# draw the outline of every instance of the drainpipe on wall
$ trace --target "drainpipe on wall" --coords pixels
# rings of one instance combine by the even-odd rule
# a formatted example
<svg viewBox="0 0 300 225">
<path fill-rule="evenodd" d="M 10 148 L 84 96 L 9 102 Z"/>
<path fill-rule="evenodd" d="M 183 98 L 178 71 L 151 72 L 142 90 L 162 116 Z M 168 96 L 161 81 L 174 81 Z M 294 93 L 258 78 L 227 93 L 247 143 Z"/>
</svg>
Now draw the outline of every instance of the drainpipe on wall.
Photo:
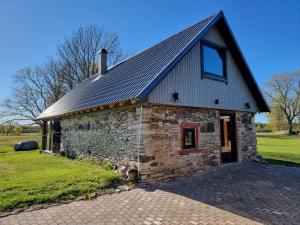
<svg viewBox="0 0 300 225">
<path fill-rule="evenodd" d="M 140 178 L 140 148 L 141 134 L 142 118 L 142 112 L 143 114 L 142 108 L 143 110 L 143 106 L 141 106 L 140 111 L 140 117 L 139 124 L 138 139 L 138 159 L 137 157 L 138 163 L 138 178 Z"/>
</svg>

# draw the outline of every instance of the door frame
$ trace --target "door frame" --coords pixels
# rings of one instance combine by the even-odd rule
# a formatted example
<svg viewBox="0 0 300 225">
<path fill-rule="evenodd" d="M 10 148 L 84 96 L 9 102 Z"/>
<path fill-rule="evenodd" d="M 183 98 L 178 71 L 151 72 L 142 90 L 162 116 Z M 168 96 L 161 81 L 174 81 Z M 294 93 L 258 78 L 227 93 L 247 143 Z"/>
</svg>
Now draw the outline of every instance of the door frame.
<svg viewBox="0 0 300 225">
<path fill-rule="evenodd" d="M 219 110 L 218 123 L 219 121 L 219 130 L 220 134 L 219 138 L 220 142 L 220 164 L 224 164 L 222 154 L 222 150 L 221 137 L 222 139 L 221 132 L 221 114 L 225 114 L 230 116 L 230 120 L 232 120 L 232 123 L 234 127 L 231 130 L 234 132 L 231 135 L 232 140 L 231 141 L 231 150 L 233 150 L 232 154 L 234 154 L 234 158 L 233 162 L 238 162 L 238 154 L 237 137 L 237 133 L 238 135 L 237 128 L 237 123 L 236 119 L 237 119 L 236 113 L 235 111 L 223 110 Z"/>
</svg>

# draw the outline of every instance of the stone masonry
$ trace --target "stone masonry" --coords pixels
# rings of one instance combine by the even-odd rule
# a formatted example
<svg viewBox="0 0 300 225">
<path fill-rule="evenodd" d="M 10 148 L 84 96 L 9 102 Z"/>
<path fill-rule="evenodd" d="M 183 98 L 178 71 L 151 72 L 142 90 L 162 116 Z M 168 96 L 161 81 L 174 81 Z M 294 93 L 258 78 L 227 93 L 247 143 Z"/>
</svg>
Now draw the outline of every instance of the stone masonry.
<svg viewBox="0 0 300 225">
<path fill-rule="evenodd" d="M 140 117 L 139 107 L 122 107 L 111 110 L 107 110 L 77 115 L 71 118 L 64 119 L 61 121 L 62 133 L 62 144 L 64 151 L 68 153 L 73 152 L 80 157 L 104 159 L 108 161 L 122 163 L 122 161 L 137 161 L 138 136 L 139 122 Z"/>
<path fill-rule="evenodd" d="M 62 145 L 65 152 L 76 154 L 76 156 L 82 157 L 102 159 L 121 164 L 134 164 L 140 171 L 141 179 L 145 181 L 150 181 L 199 173 L 203 171 L 219 165 L 220 163 L 220 148 L 221 150 L 219 123 L 219 111 L 211 109 L 201 109 L 197 108 L 155 105 L 144 103 L 142 110 L 142 119 L 140 128 L 141 105 L 133 105 L 79 115 L 61 120 L 62 134 Z M 256 153 L 256 142 L 254 118 L 252 113 L 236 112 L 237 138 L 238 160 L 247 159 Z M 181 151 L 181 125 L 190 124 L 196 126 L 198 131 L 197 144 L 197 151 L 188 154 Z M 140 136 L 140 146 L 139 143 L 139 131 L 141 131 Z"/>
<path fill-rule="evenodd" d="M 239 112 L 237 112 L 236 115 L 237 138 L 238 161 L 242 161 L 250 159 L 250 158 L 256 154 L 257 147 L 256 146 L 257 143 L 256 138 L 256 131 L 254 117 L 253 113 Z"/>
<path fill-rule="evenodd" d="M 213 110 L 207 110 L 195 108 L 179 107 L 155 106 L 150 105 L 143 109 L 143 122 L 141 144 L 141 174 L 143 180 L 154 180 L 164 178 L 168 178 L 185 175 L 194 174 L 210 168 L 214 166 L 218 166 L 220 161 L 220 136 L 217 115 L 217 111 Z M 183 123 L 197 125 L 199 131 L 197 139 L 198 139 L 198 152 L 187 154 L 181 154 L 181 130 L 180 125 Z M 214 127 L 208 131 L 207 125 Z"/>
</svg>

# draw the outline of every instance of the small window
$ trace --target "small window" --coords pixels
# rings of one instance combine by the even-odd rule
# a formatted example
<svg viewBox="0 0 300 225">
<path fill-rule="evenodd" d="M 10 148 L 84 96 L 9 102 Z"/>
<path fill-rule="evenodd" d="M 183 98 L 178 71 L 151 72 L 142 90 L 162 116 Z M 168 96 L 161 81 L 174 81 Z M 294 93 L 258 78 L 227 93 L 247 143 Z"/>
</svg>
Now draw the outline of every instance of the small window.
<svg viewBox="0 0 300 225">
<path fill-rule="evenodd" d="M 197 146 L 198 140 L 197 141 L 198 136 L 198 131 L 199 127 L 198 126 L 194 124 L 190 124 L 184 123 L 185 124 L 181 124 L 181 154 L 188 154 L 194 152 L 198 152 L 198 144 Z"/>
<path fill-rule="evenodd" d="M 183 148 L 186 149 L 192 149 L 196 147 L 195 144 L 195 138 L 196 140 L 195 133 L 195 128 L 183 128 Z"/>
<path fill-rule="evenodd" d="M 217 46 L 211 43 L 204 41 L 206 42 L 202 42 L 201 47 L 202 56 L 201 54 L 202 63 L 202 74 L 204 77 L 216 79 L 221 80 L 226 80 L 226 50 L 222 47 Z"/>
</svg>

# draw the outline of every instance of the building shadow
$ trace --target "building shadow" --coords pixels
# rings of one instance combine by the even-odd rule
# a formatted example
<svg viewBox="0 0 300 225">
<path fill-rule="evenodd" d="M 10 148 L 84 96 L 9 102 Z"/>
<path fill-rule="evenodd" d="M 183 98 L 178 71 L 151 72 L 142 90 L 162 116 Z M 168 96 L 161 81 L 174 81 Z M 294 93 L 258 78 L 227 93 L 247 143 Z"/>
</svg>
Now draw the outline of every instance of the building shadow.
<svg viewBox="0 0 300 225">
<path fill-rule="evenodd" d="M 291 167 L 300 167 L 300 163 L 295 162 L 291 161 L 283 160 L 272 159 L 268 158 L 264 158 L 265 160 L 271 164 L 283 165 Z"/>
<path fill-rule="evenodd" d="M 300 218 L 300 168 L 281 166 L 268 164 L 244 163 L 234 163 L 236 164 L 226 165 L 214 171 L 208 172 L 202 175 L 183 178 L 175 181 L 163 182 L 143 186 L 146 191 L 153 191 L 160 190 L 183 196 L 230 212 L 255 221 L 266 224 L 299 224 Z"/>
</svg>

